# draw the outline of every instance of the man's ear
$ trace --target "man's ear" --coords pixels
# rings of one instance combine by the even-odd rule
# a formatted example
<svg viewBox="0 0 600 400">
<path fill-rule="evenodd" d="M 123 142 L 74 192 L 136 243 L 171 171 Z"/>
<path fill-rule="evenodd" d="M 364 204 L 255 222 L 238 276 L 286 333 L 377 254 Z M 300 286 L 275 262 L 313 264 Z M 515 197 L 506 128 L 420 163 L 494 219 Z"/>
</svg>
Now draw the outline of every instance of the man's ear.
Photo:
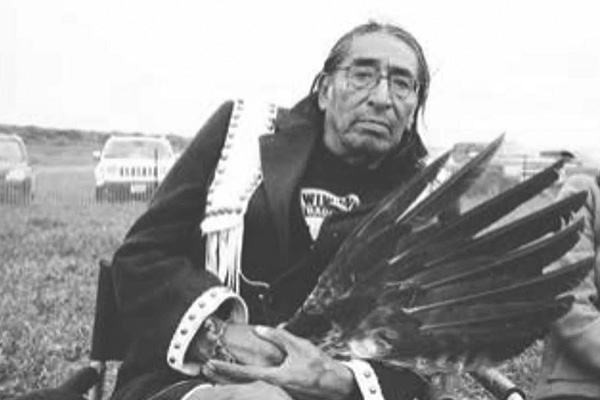
<svg viewBox="0 0 600 400">
<path fill-rule="evenodd" d="M 318 90 L 318 102 L 320 111 L 325 111 L 328 105 L 331 100 L 332 92 L 332 77 L 329 75 L 323 75 L 320 82 Z"/>
</svg>

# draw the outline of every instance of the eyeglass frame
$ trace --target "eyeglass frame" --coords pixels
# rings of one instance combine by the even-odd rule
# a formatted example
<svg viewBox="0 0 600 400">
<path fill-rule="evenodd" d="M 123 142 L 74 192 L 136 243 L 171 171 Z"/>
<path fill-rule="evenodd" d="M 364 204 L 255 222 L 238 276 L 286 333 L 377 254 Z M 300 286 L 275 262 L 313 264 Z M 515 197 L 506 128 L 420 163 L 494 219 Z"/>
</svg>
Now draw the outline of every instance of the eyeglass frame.
<svg viewBox="0 0 600 400">
<path fill-rule="evenodd" d="M 420 84 L 418 80 L 401 73 L 392 71 L 392 77 L 394 73 L 405 78 L 408 80 L 412 81 L 412 88 L 404 95 L 400 95 L 394 92 L 391 87 L 390 72 L 384 73 L 380 67 L 370 64 L 352 64 L 335 68 L 334 71 L 345 71 L 346 73 L 345 80 L 357 90 L 370 91 L 377 88 L 383 78 L 385 78 L 387 82 L 389 92 L 393 94 L 395 98 L 402 100 L 406 99 L 412 95 L 416 95 L 420 88 Z M 375 79 L 371 85 L 367 85 L 362 87 L 353 82 L 349 75 L 350 75 L 350 70 L 354 68 L 372 68 L 376 71 L 376 75 Z"/>
</svg>

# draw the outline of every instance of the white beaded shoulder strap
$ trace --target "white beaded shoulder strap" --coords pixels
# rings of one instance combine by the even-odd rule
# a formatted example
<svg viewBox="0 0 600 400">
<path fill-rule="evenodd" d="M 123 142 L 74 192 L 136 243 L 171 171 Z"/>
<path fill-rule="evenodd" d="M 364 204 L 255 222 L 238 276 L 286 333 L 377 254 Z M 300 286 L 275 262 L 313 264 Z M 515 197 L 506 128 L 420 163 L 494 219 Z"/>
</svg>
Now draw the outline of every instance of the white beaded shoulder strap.
<svg viewBox="0 0 600 400">
<path fill-rule="evenodd" d="M 236 100 L 234 106 L 226 137 L 211 185 L 210 184 L 206 201 L 205 217 L 200 226 L 203 233 L 206 237 L 206 269 L 219 277 L 221 281 L 235 291 L 239 293 L 242 245 L 244 229 L 244 216 L 250 199 L 262 180 L 262 172 L 260 160 L 259 136 L 273 133 L 277 107 L 271 103 Z"/>
</svg>

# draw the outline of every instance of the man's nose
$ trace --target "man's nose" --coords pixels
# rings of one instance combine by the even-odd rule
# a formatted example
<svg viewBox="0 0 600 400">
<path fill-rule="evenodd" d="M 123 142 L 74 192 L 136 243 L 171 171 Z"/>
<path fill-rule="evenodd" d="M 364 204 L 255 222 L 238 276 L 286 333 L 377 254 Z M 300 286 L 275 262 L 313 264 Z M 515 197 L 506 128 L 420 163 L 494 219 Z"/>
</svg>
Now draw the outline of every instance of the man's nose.
<svg viewBox="0 0 600 400">
<path fill-rule="evenodd" d="M 374 87 L 371 90 L 369 96 L 369 103 L 375 107 L 379 107 L 388 108 L 392 106 L 392 100 L 387 77 L 381 77 Z"/>
</svg>

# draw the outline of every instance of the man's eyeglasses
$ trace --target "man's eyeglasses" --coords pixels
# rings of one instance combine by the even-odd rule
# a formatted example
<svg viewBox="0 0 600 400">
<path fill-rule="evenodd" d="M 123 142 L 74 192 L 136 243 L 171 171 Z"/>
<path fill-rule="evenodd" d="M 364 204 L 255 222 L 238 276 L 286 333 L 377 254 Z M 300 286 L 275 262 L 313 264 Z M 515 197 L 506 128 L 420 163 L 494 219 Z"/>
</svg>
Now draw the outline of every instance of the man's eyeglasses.
<svg viewBox="0 0 600 400">
<path fill-rule="evenodd" d="M 355 65 L 350 66 L 338 68 L 338 70 L 346 71 L 346 78 L 352 87 L 359 90 L 370 90 L 378 86 L 382 78 L 387 78 L 388 87 L 393 96 L 399 99 L 404 99 L 417 92 L 419 85 L 417 81 L 406 75 L 398 72 L 390 72 L 383 74 L 379 67 L 366 65 L 365 66 Z"/>
</svg>

